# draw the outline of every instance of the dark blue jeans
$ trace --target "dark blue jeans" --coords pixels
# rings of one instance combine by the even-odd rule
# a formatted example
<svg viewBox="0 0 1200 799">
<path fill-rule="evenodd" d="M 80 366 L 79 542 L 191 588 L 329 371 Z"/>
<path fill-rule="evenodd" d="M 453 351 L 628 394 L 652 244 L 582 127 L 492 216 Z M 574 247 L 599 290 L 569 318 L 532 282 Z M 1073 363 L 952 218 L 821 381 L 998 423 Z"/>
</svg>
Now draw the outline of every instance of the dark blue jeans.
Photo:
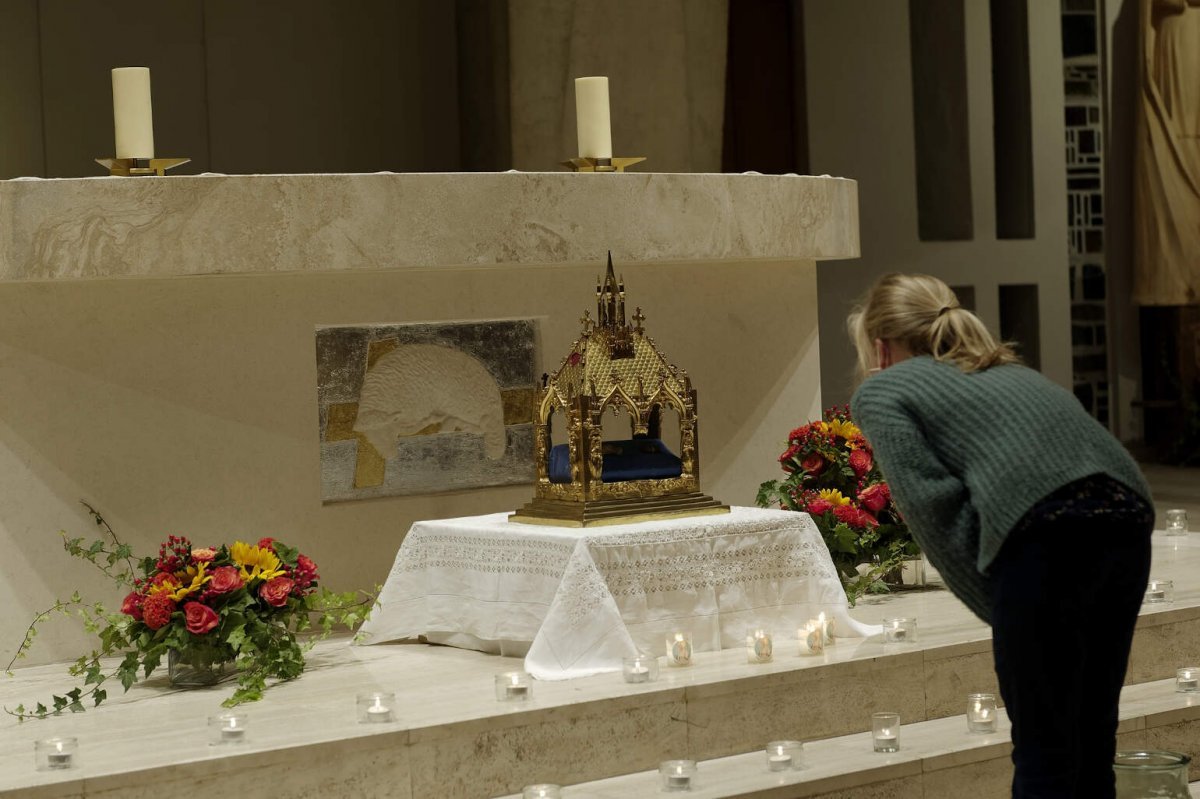
<svg viewBox="0 0 1200 799">
<path fill-rule="evenodd" d="M 993 583 L 993 647 L 1000 688 L 1012 725 L 1014 774 L 1013 799 L 1111 799 L 1115 796 L 1113 768 L 1120 691 L 1124 681 L 1133 632 L 1149 575 L 1151 521 L 1064 517 L 1016 532 L 1005 544 L 991 571 Z"/>
</svg>

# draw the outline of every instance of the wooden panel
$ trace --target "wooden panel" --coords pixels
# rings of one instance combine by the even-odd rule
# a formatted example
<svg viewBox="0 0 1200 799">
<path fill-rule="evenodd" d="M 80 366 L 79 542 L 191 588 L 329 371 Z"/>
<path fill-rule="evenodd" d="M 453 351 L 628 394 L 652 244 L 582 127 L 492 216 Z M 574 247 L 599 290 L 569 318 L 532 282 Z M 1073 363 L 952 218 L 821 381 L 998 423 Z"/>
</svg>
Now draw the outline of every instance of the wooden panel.
<svg viewBox="0 0 1200 799">
<path fill-rule="evenodd" d="M 47 177 L 74 177 L 104 174 L 93 158 L 114 155 L 111 68 L 122 66 L 147 66 L 151 69 L 156 155 L 191 157 L 193 162 L 174 170 L 173 174 L 196 173 L 208 169 L 208 156 L 201 0 L 175 0 L 167 4 L 156 0 L 114 0 L 102 3 L 44 1 L 40 4 Z"/>
<path fill-rule="evenodd" d="M 358 0 L 350 13 L 343 4 L 319 0 L 206 0 L 204 5 L 208 50 L 208 74 L 213 170 L 230 173 L 421 171 L 454 170 L 459 160 L 454 4 L 412 1 Z"/>
<path fill-rule="evenodd" d="M 0 179 L 22 176 L 42 176 L 44 168 L 44 159 L 38 33 L 38 15 L 37 0 L 6 0 L 3 10 L 3 19 L 0 23 L 0 121 Z"/>
</svg>

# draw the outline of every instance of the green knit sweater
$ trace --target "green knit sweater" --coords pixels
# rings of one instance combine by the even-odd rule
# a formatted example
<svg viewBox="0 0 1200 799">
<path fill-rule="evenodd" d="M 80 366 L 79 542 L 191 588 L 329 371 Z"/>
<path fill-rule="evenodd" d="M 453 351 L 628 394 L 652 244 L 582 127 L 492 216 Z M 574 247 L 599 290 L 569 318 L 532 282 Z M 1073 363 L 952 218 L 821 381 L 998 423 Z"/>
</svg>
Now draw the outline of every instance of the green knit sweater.
<svg viewBox="0 0 1200 799">
<path fill-rule="evenodd" d="M 987 572 L 1013 526 L 1041 499 L 1069 483 L 1097 473 L 1109 475 L 1152 503 L 1150 490 L 1136 463 L 1116 439 L 1086 412 L 1073 395 L 1030 368 L 1009 364 L 969 374 L 951 364 L 923 356 L 905 360 L 866 379 L 852 398 L 852 414 L 873 449 L 881 471 L 908 526 L 949 587 L 981 620 L 990 621 L 991 603 Z"/>
</svg>

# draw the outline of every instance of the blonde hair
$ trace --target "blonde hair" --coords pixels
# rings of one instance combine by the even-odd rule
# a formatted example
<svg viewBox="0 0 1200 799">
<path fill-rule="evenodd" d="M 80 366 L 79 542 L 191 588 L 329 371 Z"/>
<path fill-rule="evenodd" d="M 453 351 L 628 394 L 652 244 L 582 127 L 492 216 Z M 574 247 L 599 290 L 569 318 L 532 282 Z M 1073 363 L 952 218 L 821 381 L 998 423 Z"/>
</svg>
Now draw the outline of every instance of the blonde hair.
<svg viewBox="0 0 1200 799">
<path fill-rule="evenodd" d="M 1011 345 L 997 341 L 979 318 L 960 305 L 954 292 L 942 281 L 929 275 L 890 273 L 879 278 L 847 319 L 848 332 L 857 349 L 860 380 L 877 367 L 874 343 L 876 339 L 900 341 L 915 355 L 930 355 L 937 360 L 951 362 L 965 372 L 981 371 L 994 366 L 1021 362 Z"/>
</svg>

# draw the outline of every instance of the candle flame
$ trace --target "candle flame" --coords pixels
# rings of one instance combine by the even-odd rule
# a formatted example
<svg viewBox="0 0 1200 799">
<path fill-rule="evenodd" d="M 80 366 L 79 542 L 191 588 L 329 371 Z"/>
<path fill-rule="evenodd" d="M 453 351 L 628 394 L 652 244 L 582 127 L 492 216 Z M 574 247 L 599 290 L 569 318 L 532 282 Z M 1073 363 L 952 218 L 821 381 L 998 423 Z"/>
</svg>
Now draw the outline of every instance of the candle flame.
<svg viewBox="0 0 1200 799">
<path fill-rule="evenodd" d="M 818 616 L 818 621 L 822 624 L 826 622 L 826 615 L 823 611 Z"/>
</svg>

